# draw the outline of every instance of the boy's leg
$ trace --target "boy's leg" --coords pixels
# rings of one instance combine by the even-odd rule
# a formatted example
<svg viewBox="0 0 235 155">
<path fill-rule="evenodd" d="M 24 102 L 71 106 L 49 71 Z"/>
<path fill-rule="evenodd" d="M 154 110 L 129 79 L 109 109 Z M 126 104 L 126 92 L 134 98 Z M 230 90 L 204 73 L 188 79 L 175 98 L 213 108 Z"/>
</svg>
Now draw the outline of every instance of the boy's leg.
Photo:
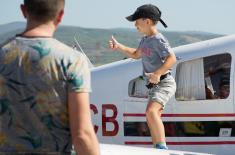
<svg viewBox="0 0 235 155">
<path fill-rule="evenodd" d="M 167 149 L 166 144 L 165 135 L 165 131 L 163 123 L 161 119 L 162 109 L 163 111 L 162 105 L 159 103 L 155 102 L 151 101 L 153 102 L 149 102 L 146 111 L 146 117 L 148 125 L 148 126 L 150 130 L 151 135 L 154 146 L 159 145 L 163 145 L 163 149 Z"/>
<path fill-rule="evenodd" d="M 146 111 L 146 117 L 147 121 L 150 131 L 152 137 L 152 141 L 155 147 L 158 148 L 163 149 L 167 149 L 166 144 L 165 135 L 165 131 L 163 123 L 161 119 L 161 115 L 164 107 L 169 100 L 171 96 L 175 93 L 176 87 L 175 81 L 174 81 L 173 77 L 170 76 L 165 79 L 161 81 L 154 87 L 150 89 L 149 88 L 149 92 L 148 96 L 149 102 Z"/>
</svg>

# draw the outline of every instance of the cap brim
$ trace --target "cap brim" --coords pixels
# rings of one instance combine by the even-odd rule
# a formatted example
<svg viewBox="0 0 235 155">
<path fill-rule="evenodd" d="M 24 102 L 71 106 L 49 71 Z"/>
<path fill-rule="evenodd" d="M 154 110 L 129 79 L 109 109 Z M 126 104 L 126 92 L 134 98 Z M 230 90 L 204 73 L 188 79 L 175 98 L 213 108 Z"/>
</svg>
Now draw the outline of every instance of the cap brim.
<svg viewBox="0 0 235 155">
<path fill-rule="evenodd" d="M 131 22 L 135 21 L 134 16 L 132 15 L 128 16 L 127 15 L 126 19 Z"/>
</svg>

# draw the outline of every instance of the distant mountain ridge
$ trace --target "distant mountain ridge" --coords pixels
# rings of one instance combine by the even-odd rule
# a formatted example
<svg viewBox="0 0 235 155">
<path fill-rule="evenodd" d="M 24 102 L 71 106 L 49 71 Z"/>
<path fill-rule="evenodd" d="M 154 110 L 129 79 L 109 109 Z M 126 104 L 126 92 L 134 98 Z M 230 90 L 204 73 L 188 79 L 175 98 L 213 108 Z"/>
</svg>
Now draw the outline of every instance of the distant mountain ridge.
<svg viewBox="0 0 235 155">
<path fill-rule="evenodd" d="M 107 44 L 108 46 L 108 41 L 113 34 L 120 42 L 132 47 L 137 47 L 140 40 L 142 36 L 134 29 L 124 28 L 104 29 L 86 28 L 71 26 L 60 26 L 55 34 L 55 38 L 65 43 L 70 46 L 75 45 L 74 38 L 75 37 L 78 39 L 81 46 L 93 63 L 97 65 L 103 64 L 119 60 L 126 57 L 118 52 L 112 52 L 108 49 Z M 214 38 L 222 36 L 222 35 L 208 33 L 206 32 L 188 31 L 184 32 L 170 31 L 160 31 L 169 41 L 172 47 L 174 47 L 191 43 L 197 42 Z M 0 45 L 9 38 L 13 37 L 16 34 L 20 33 L 24 30 L 25 24 L 24 22 L 16 22 L 7 24 L 3 25 L 0 25 Z"/>
<path fill-rule="evenodd" d="M 22 22 L 11 22 L 13 23 L 3 24 L 5 25 L 0 25 L 0 35 L 5 33 L 10 32 L 17 29 L 21 29 L 25 27 L 26 23 Z"/>
</svg>

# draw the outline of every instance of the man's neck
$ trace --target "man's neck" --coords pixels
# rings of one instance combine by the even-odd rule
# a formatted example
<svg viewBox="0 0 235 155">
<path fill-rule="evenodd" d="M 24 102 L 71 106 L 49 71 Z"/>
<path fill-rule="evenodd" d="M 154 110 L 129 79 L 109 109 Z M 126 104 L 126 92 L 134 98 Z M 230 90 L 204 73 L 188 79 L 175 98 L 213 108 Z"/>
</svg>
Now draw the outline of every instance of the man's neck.
<svg viewBox="0 0 235 155">
<path fill-rule="evenodd" d="M 26 29 L 22 34 L 22 36 L 31 37 L 52 37 L 56 29 L 56 28 L 53 23 L 40 24 L 31 22 L 32 23 L 28 22 L 27 25 Z"/>
</svg>

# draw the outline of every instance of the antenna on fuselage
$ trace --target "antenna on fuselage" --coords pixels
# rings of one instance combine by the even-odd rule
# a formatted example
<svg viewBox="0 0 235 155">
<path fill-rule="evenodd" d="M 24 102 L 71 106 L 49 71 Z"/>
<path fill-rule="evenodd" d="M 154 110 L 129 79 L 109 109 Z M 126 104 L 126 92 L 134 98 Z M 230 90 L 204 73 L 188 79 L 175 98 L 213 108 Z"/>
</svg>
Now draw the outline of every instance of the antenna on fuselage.
<svg viewBox="0 0 235 155">
<path fill-rule="evenodd" d="M 74 40 L 76 44 L 73 48 L 77 49 L 78 50 L 80 50 L 80 51 L 84 56 L 85 54 L 85 56 L 87 59 L 89 66 L 89 68 L 93 68 L 94 66 L 91 62 L 90 60 L 81 47 L 76 37 L 76 34 L 74 37 Z M 80 48 L 78 49 L 76 48 Z"/>
</svg>

